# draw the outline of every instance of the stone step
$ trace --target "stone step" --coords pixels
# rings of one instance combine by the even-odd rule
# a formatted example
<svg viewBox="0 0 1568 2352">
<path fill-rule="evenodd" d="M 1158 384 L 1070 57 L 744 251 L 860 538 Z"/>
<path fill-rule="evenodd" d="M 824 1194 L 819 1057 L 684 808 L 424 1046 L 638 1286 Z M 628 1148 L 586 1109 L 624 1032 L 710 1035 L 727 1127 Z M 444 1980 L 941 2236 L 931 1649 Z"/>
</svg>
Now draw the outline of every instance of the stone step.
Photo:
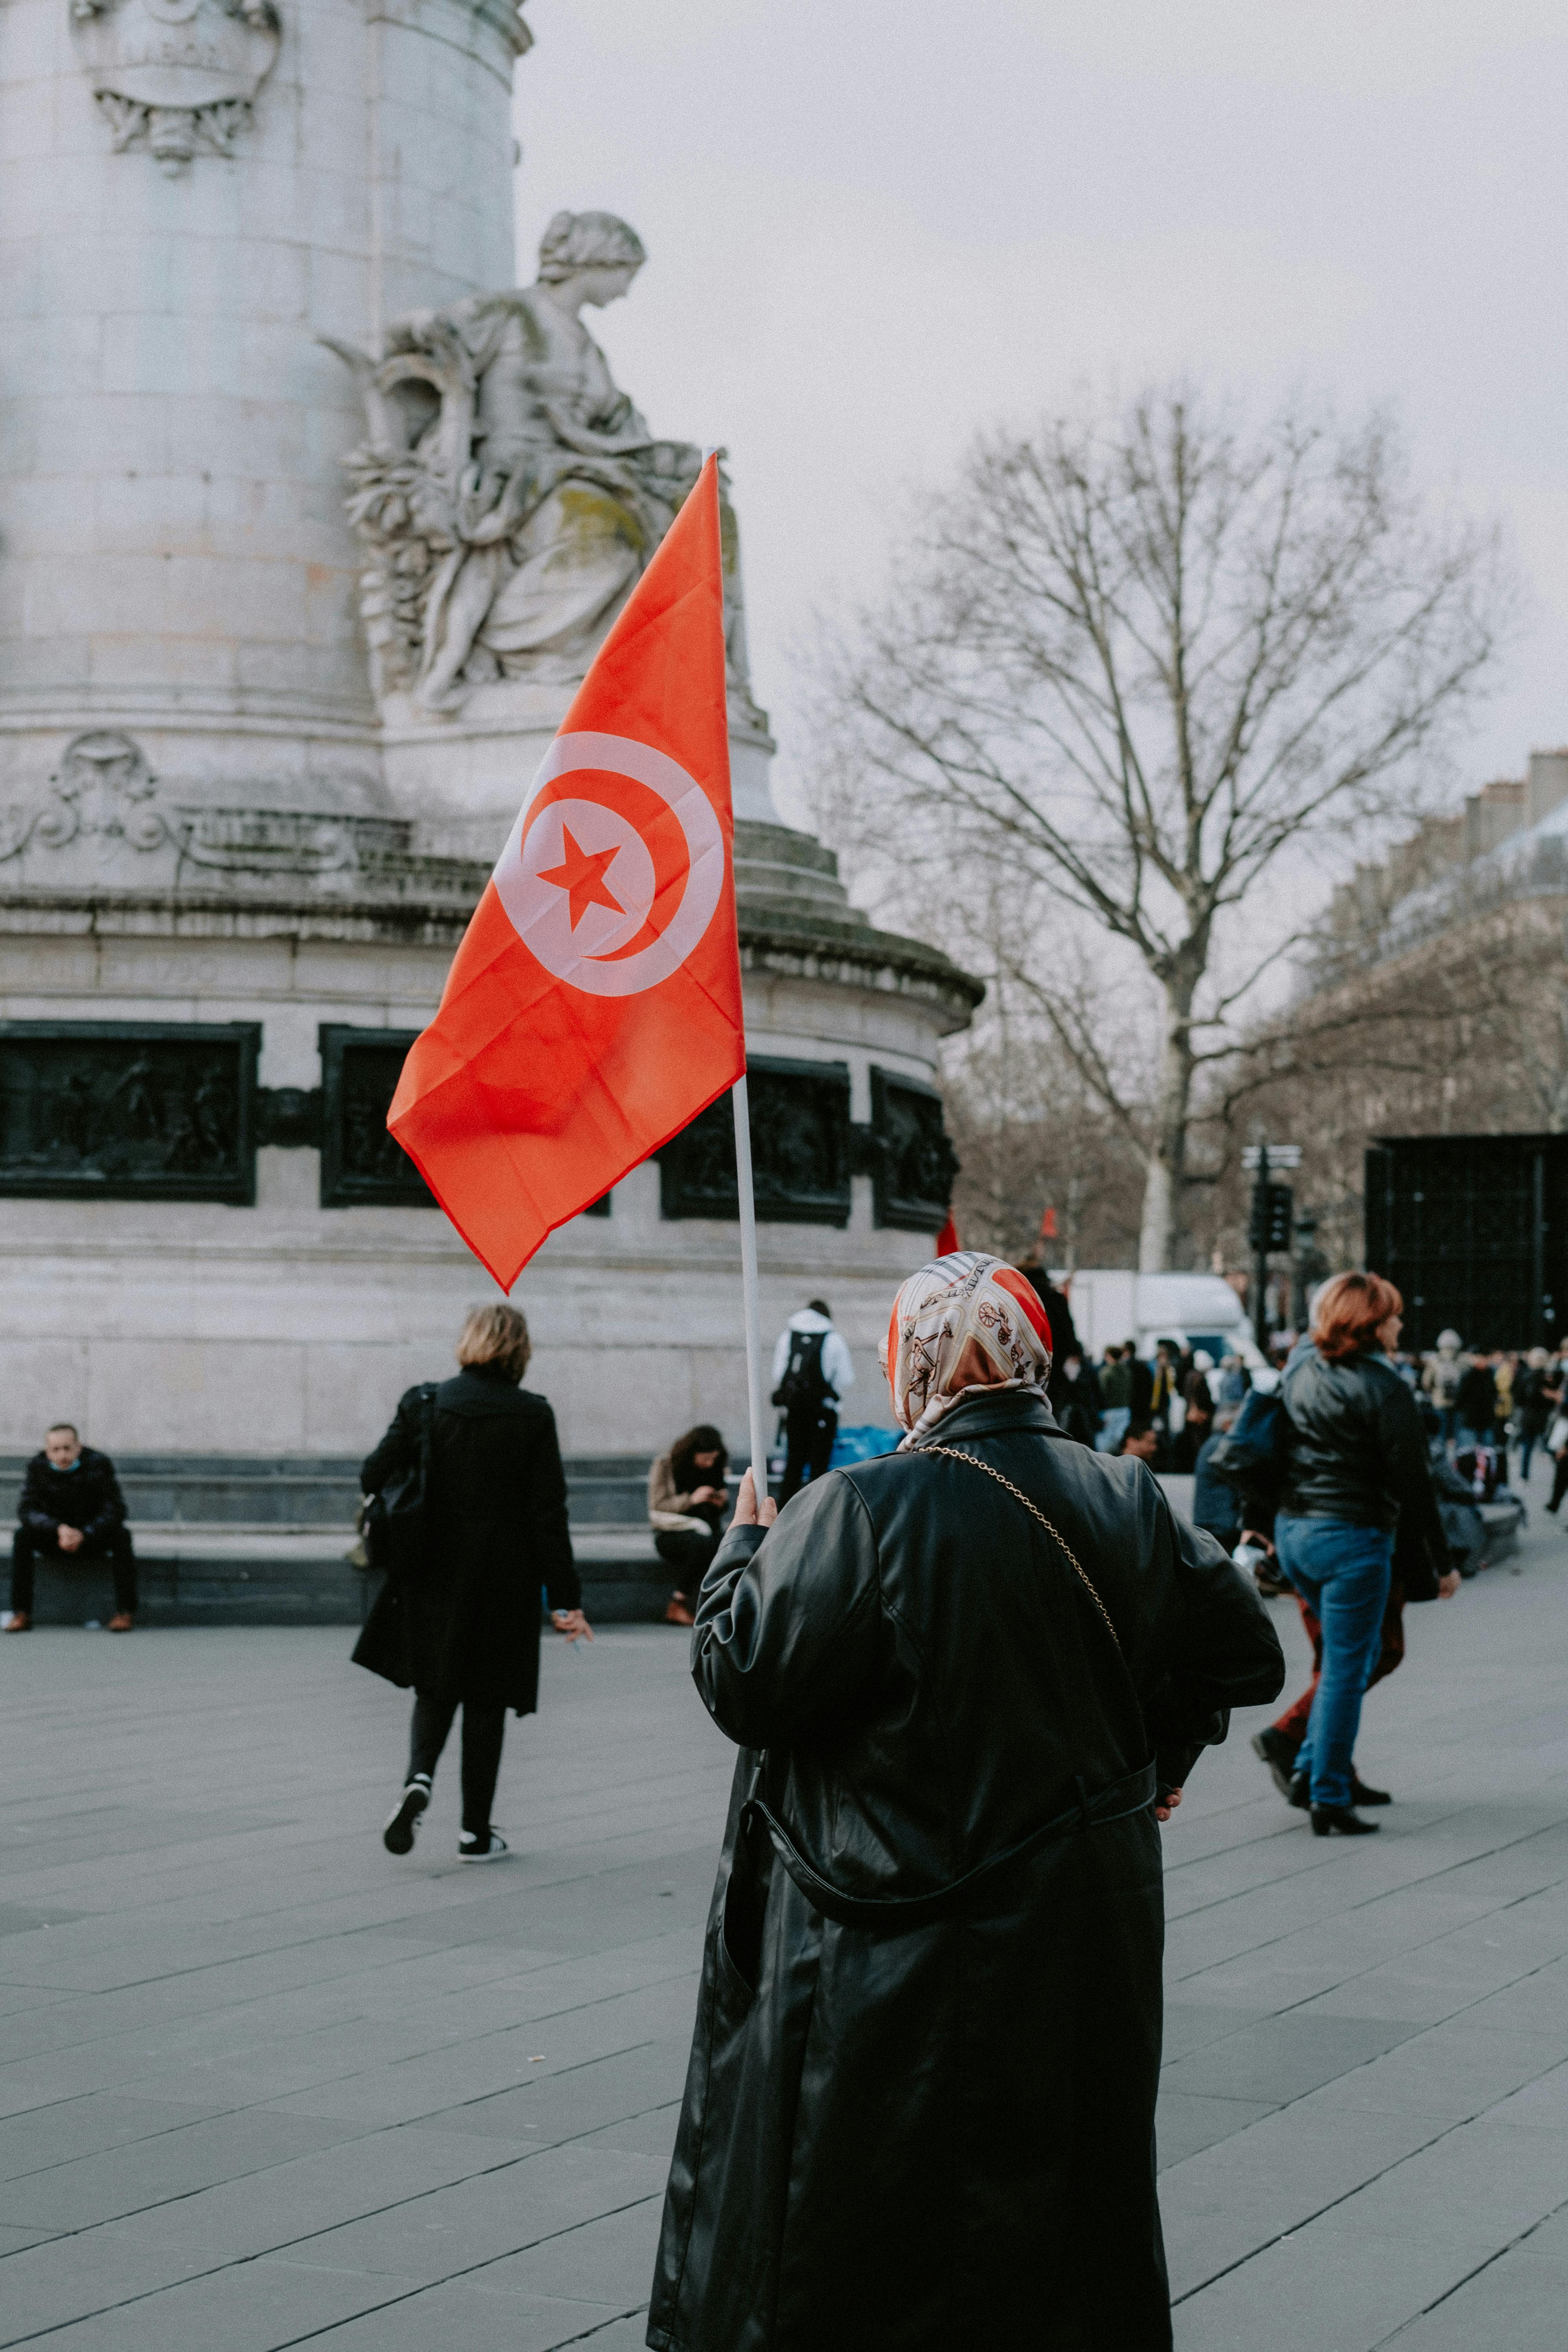
<svg viewBox="0 0 1568 2352">
<path fill-rule="evenodd" d="M 116 1457 L 116 1467 L 132 1524 L 143 1522 L 210 1528 L 226 1524 L 236 1528 L 337 1528 L 352 1521 L 360 1492 L 359 1456 L 258 1456 L 127 1455 Z M 574 1524 L 626 1523 L 640 1518 L 645 1507 L 649 1455 L 566 1457 L 569 1508 Z M 10 1523 L 16 1515 L 26 1456 L 0 1454 L 0 1522 Z"/>
<path fill-rule="evenodd" d="M 359 1624 L 377 1590 L 377 1578 L 350 1566 L 345 1556 L 354 1540 L 352 1527 L 311 1528 L 133 1522 L 140 1591 L 140 1620 L 146 1626 L 206 1624 Z M 584 1608 L 591 1620 L 608 1623 L 661 1621 L 672 1587 L 671 1572 L 658 1559 L 647 1522 L 574 1527 L 574 1552 L 584 1586 Z M 107 1620 L 113 1607 L 109 1568 L 97 1560 L 75 1566 L 44 1560 L 37 1570 L 35 1617 L 39 1624 L 75 1624 Z"/>
</svg>

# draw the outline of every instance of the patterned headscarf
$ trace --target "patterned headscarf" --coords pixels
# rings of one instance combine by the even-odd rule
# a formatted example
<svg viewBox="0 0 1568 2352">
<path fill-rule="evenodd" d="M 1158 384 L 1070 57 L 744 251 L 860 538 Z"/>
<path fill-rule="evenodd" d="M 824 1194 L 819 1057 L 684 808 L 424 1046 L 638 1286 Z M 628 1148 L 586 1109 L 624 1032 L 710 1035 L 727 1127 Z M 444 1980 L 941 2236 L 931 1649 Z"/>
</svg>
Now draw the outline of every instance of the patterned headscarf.
<svg viewBox="0 0 1568 2352">
<path fill-rule="evenodd" d="M 913 1446 L 966 1397 L 1011 1391 L 1044 1399 L 1051 1360 L 1051 1334 L 1043 1305 L 1028 1279 L 1006 1263 L 984 1253 L 960 1250 L 926 1265 L 904 1282 L 894 1303 L 888 1338 L 888 1371 L 895 1415 L 908 1433 L 899 1450 Z"/>
</svg>

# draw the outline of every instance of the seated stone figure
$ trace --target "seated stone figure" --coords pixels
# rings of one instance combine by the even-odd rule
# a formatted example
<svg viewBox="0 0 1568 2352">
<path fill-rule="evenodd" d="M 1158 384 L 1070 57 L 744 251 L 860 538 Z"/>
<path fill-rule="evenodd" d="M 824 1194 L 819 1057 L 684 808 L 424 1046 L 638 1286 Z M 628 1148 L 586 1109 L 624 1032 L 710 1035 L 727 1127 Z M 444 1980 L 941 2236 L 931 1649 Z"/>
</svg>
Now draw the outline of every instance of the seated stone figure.
<svg viewBox="0 0 1568 2352">
<path fill-rule="evenodd" d="M 120 1485 L 109 1456 L 83 1446 L 75 1426 L 58 1423 L 46 1433 L 45 1447 L 27 1463 L 13 1547 L 11 1614 L 5 1630 L 13 1634 L 29 1630 L 33 1615 L 36 1560 L 40 1558 L 71 1561 L 106 1560 L 112 1576 L 116 1609 L 108 1627 L 112 1633 L 132 1631 L 137 1601 L 135 1559 Z"/>
<path fill-rule="evenodd" d="M 542 239 L 537 283 L 404 316 L 391 325 L 381 362 L 333 343 L 357 373 L 370 423 L 370 441 L 351 458 L 351 518 L 375 554 L 364 587 L 364 614 L 383 692 L 404 688 L 427 715 L 456 711 L 474 687 L 508 677 L 578 678 L 697 478 L 702 453 L 690 444 L 658 439 L 612 374 L 581 313 L 624 296 L 647 257 L 636 232 L 610 213 L 560 213 Z M 731 688 L 749 707 L 733 517 L 725 508 L 726 589 Z"/>
</svg>

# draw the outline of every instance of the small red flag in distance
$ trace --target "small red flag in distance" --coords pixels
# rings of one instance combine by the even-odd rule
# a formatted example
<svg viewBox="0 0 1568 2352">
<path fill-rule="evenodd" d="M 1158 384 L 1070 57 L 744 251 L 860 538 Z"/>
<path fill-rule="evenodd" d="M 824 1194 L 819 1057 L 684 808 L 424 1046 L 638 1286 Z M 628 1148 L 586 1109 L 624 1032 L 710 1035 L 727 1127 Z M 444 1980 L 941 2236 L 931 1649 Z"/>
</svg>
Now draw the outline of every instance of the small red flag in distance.
<svg viewBox="0 0 1568 2352">
<path fill-rule="evenodd" d="M 745 1074 L 744 1035 L 735 908 L 717 461 L 711 457 L 600 650 L 537 774 L 454 960 L 437 1016 L 410 1049 L 388 1117 L 388 1129 L 416 1164 L 458 1234 L 506 1291 L 551 1231 L 589 1206 Z"/>
</svg>

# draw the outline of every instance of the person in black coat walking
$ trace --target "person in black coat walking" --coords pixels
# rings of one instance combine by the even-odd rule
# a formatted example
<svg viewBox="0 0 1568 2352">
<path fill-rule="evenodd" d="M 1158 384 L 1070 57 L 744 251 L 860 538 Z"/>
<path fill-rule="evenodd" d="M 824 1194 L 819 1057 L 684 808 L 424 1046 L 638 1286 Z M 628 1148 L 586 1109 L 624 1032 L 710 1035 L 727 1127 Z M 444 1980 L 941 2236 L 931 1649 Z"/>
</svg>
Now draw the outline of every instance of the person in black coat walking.
<svg viewBox="0 0 1568 2352">
<path fill-rule="evenodd" d="M 26 1465 L 12 1553 L 11 1612 L 5 1631 L 16 1634 L 30 1630 L 34 1607 L 36 1563 L 39 1558 L 75 1561 L 105 1560 L 112 1575 L 115 1606 L 108 1630 L 123 1633 L 132 1629 L 137 1603 L 136 1564 L 123 1499 L 112 1462 L 105 1454 L 83 1446 L 75 1425 L 58 1423 L 46 1433 L 45 1447 Z"/>
<path fill-rule="evenodd" d="M 1210 1538 L 1178 1522 L 1144 1465 L 1067 1442 L 1045 1398 L 1050 1352 L 1042 1309 L 1018 1271 L 971 1251 L 926 1266 L 900 1290 L 888 1342 L 893 1412 L 908 1433 L 899 1453 L 829 1473 L 775 1516 L 743 1478 L 736 1517 L 702 1585 L 691 1667 L 703 1704 L 741 1751 L 710 1921 L 694 2042 L 664 2212 L 647 2342 L 667 2352 L 816 2352 L 845 2346 L 941 2352 L 1026 2345 L 1042 2352 L 1166 2352 L 1173 2340 L 1155 2181 L 1153 2128 L 1162 2026 L 1163 1869 L 1158 1832 L 1203 1746 L 1225 1738 L 1230 1706 L 1269 1699 L 1284 1679 L 1280 1649 L 1257 1595 Z"/>
<path fill-rule="evenodd" d="M 511 1306 L 499 1303 L 471 1312 L 458 1344 L 458 1377 L 406 1392 L 386 1433 L 362 1466 L 362 1484 L 372 1494 L 416 1464 L 427 1423 L 427 1555 L 416 1568 L 389 1575 L 353 1651 L 354 1662 L 416 1694 L 406 1784 L 383 1833 L 388 1852 L 409 1853 L 458 1706 L 462 1710 L 460 1860 L 478 1863 L 498 1860 L 508 1849 L 489 1818 L 501 1755 L 506 1711 L 531 1714 L 537 1706 L 542 1585 L 548 1593 L 555 1627 L 570 1641 L 591 1639 L 568 1535 L 566 1489 L 552 1412 L 545 1399 L 520 1389 L 531 1350 L 525 1318 Z"/>
</svg>

